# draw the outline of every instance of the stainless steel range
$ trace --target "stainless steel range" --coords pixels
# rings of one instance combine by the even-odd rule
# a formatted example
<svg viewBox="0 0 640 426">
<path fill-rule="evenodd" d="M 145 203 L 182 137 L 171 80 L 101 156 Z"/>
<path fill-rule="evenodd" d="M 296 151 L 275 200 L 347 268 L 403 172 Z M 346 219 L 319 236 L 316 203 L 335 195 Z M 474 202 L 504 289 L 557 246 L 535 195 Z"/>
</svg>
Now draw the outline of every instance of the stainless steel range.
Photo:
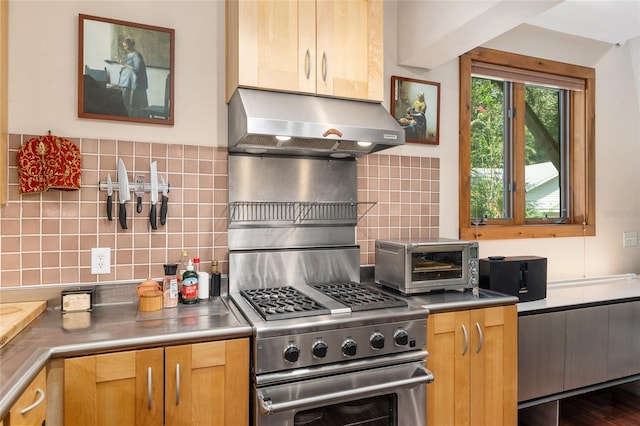
<svg viewBox="0 0 640 426">
<path fill-rule="evenodd" d="M 253 423 L 258 426 L 273 425 L 426 425 L 426 384 L 434 379 L 426 367 L 426 309 L 409 307 L 406 301 L 374 284 L 360 284 L 359 248 L 355 243 L 355 226 L 359 213 L 370 206 L 360 206 L 355 200 L 355 162 L 351 160 L 331 160 L 304 158 L 258 157 L 230 155 L 229 295 L 254 327 L 251 359 Z M 312 190 L 300 188 L 302 182 L 312 182 Z"/>
</svg>

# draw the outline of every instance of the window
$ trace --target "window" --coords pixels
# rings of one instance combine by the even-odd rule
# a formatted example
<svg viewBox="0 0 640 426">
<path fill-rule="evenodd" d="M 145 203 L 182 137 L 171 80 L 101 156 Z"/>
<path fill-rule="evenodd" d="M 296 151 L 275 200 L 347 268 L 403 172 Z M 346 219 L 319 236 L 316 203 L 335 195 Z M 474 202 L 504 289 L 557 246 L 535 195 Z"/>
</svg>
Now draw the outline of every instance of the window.
<svg viewBox="0 0 640 426">
<path fill-rule="evenodd" d="M 594 118 L 594 89 L 595 73 L 593 69 L 482 48 L 478 48 L 460 57 L 460 239 L 492 239 L 577 236 L 595 235 Z"/>
</svg>

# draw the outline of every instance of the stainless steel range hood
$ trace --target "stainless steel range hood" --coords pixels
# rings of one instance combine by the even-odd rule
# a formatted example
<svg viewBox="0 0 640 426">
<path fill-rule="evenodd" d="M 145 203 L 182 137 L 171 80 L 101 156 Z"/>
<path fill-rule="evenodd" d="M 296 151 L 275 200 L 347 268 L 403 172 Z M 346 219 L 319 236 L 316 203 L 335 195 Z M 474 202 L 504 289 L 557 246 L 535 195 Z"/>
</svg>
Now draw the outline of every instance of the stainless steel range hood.
<svg viewBox="0 0 640 426">
<path fill-rule="evenodd" d="M 360 156 L 405 143 L 405 132 L 382 105 L 377 103 L 250 89 L 237 89 L 229 103 L 229 151 L 257 154 L 272 154 L 343 158 Z"/>
</svg>

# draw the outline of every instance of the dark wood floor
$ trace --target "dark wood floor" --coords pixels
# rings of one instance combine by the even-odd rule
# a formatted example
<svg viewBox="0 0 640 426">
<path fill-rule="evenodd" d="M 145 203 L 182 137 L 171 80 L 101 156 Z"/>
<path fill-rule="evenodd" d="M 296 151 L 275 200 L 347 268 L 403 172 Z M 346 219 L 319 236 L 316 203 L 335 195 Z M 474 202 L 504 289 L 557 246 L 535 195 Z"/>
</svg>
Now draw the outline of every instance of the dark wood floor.
<svg viewBox="0 0 640 426">
<path fill-rule="evenodd" d="M 626 384 L 564 399 L 560 402 L 560 426 L 640 426 L 640 381 Z"/>
</svg>

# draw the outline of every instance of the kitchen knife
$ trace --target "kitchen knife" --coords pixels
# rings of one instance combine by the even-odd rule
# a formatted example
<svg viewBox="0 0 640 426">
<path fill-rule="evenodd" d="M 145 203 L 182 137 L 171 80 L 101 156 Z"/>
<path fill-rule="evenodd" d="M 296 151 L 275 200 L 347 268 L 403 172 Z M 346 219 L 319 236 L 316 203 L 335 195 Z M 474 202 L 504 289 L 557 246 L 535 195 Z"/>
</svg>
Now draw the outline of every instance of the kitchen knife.
<svg viewBox="0 0 640 426">
<path fill-rule="evenodd" d="M 126 201 L 130 200 L 129 183 L 126 168 L 123 161 L 119 158 L 118 171 L 119 195 L 119 221 L 122 229 L 127 229 L 126 216 Z"/>
<path fill-rule="evenodd" d="M 168 199 L 167 192 L 168 194 L 167 185 L 165 182 L 163 177 L 161 175 L 162 189 L 162 197 L 160 213 L 160 221 L 161 225 L 165 225 L 166 221 L 168 205 Z"/>
<path fill-rule="evenodd" d="M 142 197 L 144 194 L 144 176 L 137 176 L 135 180 L 135 194 L 137 198 L 136 207 L 136 212 L 141 214 L 142 210 Z"/>
<path fill-rule="evenodd" d="M 112 202 L 113 186 L 110 174 L 108 174 L 107 181 L 107 195 L 108 193 L 106 205 L 107 217 L 109 221 L 112 221 Z"/>
<path fill-rule="evenodd" d="M 153 161 L 150 166 L 151 182 L 151 192 L 150 196 L 151 200 L 150 217 L 150 224 L 152 229 L 155 230 L 157 229 L 157 217 L 156 206 L 158 198 L 158 186 L 157 165 L 156 161 Z"/>
</svg>

